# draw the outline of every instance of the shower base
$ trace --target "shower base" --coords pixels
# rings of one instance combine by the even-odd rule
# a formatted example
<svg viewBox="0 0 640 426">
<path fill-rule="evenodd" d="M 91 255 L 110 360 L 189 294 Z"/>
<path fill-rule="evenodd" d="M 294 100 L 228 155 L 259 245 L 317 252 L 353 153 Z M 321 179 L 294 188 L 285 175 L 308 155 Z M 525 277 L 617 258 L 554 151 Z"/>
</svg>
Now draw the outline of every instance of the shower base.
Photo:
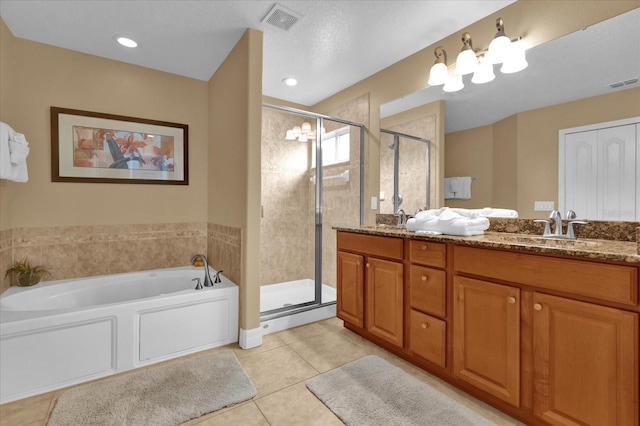
<svg viewBox="0 0 640 426">
<path fill-rule="evenodd" d="M 314 300 L 315 288 L 314 281 L 310 279 L 303 279 L 287 282 L 262 286 L 260 292 L 261 296 L 260 311 L 263 312 L 287 306 L 308 302 Z M 327 305 L 309 310 L 277 318 L 261 320 L 260 326 L 264 335 L 333 317 L 336 315 L 336 304 Z M 324 284 L 322 286 L 322 304 L 336 301 L 336 289 Z"/>
</svg>

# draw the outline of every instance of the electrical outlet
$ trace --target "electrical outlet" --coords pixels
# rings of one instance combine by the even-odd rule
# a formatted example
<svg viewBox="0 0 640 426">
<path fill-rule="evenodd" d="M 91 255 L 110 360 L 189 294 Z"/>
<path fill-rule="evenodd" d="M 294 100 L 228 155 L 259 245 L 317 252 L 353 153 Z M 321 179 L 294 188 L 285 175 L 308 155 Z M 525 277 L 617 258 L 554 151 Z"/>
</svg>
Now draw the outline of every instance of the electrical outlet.
<svg viewBox="0 0 640 426">
<path fill-rule="evenodd" d="M 378 206 L 377 199 L 376 197 L 371 197 L 371 210 L 377 210 Z"/>
<path fill-rule="evenodd" d="M 554 201 L 535 201 L 534 204 L 534 211 L 550 211 L 554 210 Z"/>
</svg>

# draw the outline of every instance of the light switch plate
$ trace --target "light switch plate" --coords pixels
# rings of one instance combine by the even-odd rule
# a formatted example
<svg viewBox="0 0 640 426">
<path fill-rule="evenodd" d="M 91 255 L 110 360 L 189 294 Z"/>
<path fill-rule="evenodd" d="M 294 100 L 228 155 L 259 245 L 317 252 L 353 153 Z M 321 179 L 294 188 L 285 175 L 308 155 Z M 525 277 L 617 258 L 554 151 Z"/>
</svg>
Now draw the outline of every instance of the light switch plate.
<svg viewBox="0 0 640 426">
<path fill-rule="evenodd" d="M 535 201 L 534 204 L 534 211 L 550 211 L 554 210 L 554 201 Z"/>
<path fill-rule="evenodd" d="M 371 197 L 371 210 L 377 210 L 378 206 L 377 199 L 377 197 Z"/>
</svg>

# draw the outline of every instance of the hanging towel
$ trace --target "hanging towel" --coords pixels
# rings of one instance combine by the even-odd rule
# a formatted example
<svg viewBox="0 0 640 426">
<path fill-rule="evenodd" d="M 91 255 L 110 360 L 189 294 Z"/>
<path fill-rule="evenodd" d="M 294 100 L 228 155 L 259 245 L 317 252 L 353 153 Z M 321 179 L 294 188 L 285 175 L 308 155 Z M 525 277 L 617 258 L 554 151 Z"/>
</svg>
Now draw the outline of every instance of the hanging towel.
<svg viewBox="0 0 640 426">
<path fill-rule="evenodd" d="M 10 180 L 17 182 L 28 182 L 28 177 L 27 164 L 26 159 L 29 153 L 29 145 L 23 134 L 17 133 L 6 123 L 0 122 L 0 178 Z"/>
<path fill-rule="evenodd" d="M 471 198 L 471 183 L 473 179 L 472 177 L 453 177 L 449 178 L 445 178 L 445 190 L 444 199 L 463 199 L 467 200 Z"/>
</svg>

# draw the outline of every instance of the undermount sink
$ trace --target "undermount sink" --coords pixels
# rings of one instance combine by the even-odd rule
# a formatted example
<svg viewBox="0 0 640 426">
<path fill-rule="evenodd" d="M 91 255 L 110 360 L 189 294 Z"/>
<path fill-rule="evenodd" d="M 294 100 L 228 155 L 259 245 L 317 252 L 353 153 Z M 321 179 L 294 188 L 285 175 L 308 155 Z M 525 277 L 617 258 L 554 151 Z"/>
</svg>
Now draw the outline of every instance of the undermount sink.
<svg viewBox="0 0 640 426">
<path fill-rule="evenodd" d="M 587 240 L 554 238 L 531 235 L 511 234 L 501 234 L 497 233 L 492 235 L 492 238 L 505 242 L 538 245 L 552 247 L 564 247 L 587 248 L 594 248 L 602 244 L 597 241 Z"/>
</svg>

